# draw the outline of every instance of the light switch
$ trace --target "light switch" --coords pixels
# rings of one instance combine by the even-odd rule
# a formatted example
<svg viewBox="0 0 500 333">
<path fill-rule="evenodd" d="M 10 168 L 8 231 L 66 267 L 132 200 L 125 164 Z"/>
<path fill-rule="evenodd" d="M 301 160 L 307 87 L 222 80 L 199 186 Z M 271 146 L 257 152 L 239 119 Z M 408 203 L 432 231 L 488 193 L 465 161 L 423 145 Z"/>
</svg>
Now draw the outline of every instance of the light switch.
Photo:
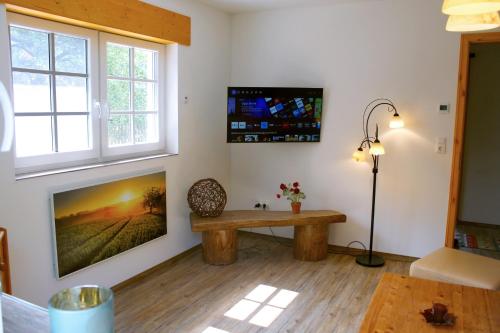
<svg viewBox="0 0 500 333">
<path fill-rule="evenodd" d="M 445 154 L 447 149 L 447 139 L 444 137 L 440 137 L 436 139 L 435 150 L 436 153 L 441 154 Z"/>
<path fill-rule="evenodd" d="M 450 111 L 450 104 L 440 104 L 438 110 L 440 114 L 448 114 Z"/>
</svg>

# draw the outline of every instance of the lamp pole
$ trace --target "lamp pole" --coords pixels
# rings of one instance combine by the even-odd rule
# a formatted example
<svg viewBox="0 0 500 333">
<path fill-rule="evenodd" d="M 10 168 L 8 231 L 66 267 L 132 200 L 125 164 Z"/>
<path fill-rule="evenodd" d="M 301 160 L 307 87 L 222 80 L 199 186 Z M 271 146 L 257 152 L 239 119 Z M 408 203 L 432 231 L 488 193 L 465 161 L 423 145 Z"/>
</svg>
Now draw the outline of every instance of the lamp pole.
<svg viewBox="0 0 500 333">
<path fill-rule="evenodd" d="M 373 254 L 373 239 L 375 216 L 377 176 L 379 168 L 379 156 L 385 154 L 385 150 L 379 140 L 378 123 L 376 126 L 374 137 L 369 135 L 369 121 L 373 112 L 382 106 L 386 106 L 388 112 L 394 113 L 393 118 L 390 124 L 390 128 L 400 128 L 405 126 L 395 107 L 391 100 L 383 98 L 385 99 L 377 99 L 368 104 L 363 114 L 363 125 L 364 137 L 357 151 L 353 154 L 353 158 L 357 161 L 363 160 L 364 156 L 363 148 L 368 148 L 373 162 L 372 172 L 373 174 L 372 200 L 370 234 L 370 239 L 368 255 L 364 254 L 356 257 L 356 262 L 361 265 L 371 267 L 376 267 L 384 265 L 384 259 L 380 256 Z M 368 117 L 366 115 L 368 111 Z"/>
<path fill-rule="evenodd" d="M 373 179 L 372 198 L 371 219 L 370 238 L 368 263 L 372 263 L 373 259 L 372 251 L 373 243 L 374 220 L 375 214 L 376 191 L 376 187 L 378 170 L 378 166 L 379 156 L 375 156 L 374 166 L 372 170 L 373 174 Z M 380 257 L 381 261 L 381 265 L 385 264 L 384 263 L 384 259 Z M 358 261 L 358 257 L 357 259 L 358 263 L 363 264 L 363 263 Z"/>
</svg>

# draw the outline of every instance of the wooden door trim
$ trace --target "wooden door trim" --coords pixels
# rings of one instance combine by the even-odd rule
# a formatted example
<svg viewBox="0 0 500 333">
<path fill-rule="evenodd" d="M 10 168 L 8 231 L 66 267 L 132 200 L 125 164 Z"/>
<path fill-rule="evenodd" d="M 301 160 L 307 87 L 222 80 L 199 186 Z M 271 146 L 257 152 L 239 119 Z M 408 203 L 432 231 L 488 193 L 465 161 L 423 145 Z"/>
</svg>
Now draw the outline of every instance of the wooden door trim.
<svg viewBox="0 0 500 333">
<path fill-rule="evenodd" d="M 463 34 L 461 38 L 457 98 L 453 149 L 449 199 L 445 244 L 446 247 L 453 247 L 455 229 L 458 213 L 458 207 L 461 183 L 462 165 L 462 156 L 463 152 L 467 99 L 469 72 L 469 54 L 471 45 L 481 43 L 500 43 L 500 32 L 495 32 L 491 33 L 485 33 Z"/>
</svg>

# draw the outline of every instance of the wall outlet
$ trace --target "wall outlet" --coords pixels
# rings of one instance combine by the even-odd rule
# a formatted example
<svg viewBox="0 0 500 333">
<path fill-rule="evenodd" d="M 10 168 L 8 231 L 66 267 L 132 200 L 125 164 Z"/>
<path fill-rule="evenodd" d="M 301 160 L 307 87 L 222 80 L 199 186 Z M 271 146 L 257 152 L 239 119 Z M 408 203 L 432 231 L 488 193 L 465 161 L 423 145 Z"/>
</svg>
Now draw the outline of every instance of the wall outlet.
<svg viewBox="0 0 500 333">
<path fill-rule="evenodd" d="M 436 153 L 441 154 L 445 154 L 447 150 L 447 139 L 443 137 L 439 137 L 441 138 L 436 138 L 435 151 Z"/>
<path fill-rule="evenodd" d="M 268 203 L 265 201 L 256 201 L 253 207 L 257 210 L 269 210 L 269 203 Z"/>
</svg>

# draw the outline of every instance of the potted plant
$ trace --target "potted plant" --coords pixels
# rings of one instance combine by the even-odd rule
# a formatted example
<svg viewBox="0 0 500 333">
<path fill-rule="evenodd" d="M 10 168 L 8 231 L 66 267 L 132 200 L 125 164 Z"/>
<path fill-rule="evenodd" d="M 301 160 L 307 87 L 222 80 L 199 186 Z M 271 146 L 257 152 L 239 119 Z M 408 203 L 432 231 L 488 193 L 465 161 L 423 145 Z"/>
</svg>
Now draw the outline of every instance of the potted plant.
<svg viewBox="0 0 500 333">
<path fill-rule="evenodd" d="M 280 184 L 280 189 L 282 192 L 281 194 L 277 194 L 277 198 L 285 197 L 291 201 L 292 213 L 296 214 L 300 213 L 301 205 L 301 200 L 306 198 L 305 194 L 301 191 L 299 182 L 294 182 L 293 184 L 289 184 L 288 186 L 284 184 Z"/>
</svg>

